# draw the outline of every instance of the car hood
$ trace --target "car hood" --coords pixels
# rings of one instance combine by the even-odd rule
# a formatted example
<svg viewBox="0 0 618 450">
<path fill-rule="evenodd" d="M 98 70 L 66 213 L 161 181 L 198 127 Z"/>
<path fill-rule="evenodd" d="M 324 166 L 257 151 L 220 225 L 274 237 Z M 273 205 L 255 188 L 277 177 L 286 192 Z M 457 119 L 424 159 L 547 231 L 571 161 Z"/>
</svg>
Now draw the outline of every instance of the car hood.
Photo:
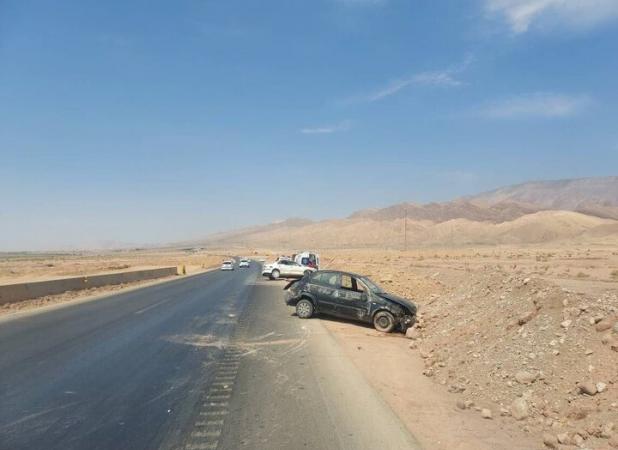
<svg viewBox="0 0 618 450">
<path fill-rule="evenodd" d="M 416 314 L 417 308 L 416 304 L 409 300 L 392 294 L 386 293 L 375 293 L 380 297 L 386 300 L 390 301 L 406 308 L 410 310 L 412 314 Z"/>
</svg>

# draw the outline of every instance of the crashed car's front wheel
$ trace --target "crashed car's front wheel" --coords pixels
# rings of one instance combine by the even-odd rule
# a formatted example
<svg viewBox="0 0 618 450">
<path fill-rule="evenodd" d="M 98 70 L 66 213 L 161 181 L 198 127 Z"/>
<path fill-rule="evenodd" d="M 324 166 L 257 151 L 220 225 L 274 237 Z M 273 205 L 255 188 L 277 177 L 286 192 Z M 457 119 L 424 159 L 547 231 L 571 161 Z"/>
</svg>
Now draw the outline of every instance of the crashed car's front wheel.
<svg viewBox="0 0 618 450">
<path fill-rule="evenodd" d="M 296 313 L 299 318 L 305 319 L 309 318 L 313 315 L 314 309 L 313 304 L 309 300 L 305 299 L 301 299 L 296 306 Z"/>
<path fill-rule="evenodd" d="M 381 311 L 376 313 L 374 317 L 373 322 L 374 328 L 378 331 L 382 332 L 389 333 L 393 331 L 396 325 L 395 319 L 393 315 L 387 311 Z"/>
<path fill-rule="evenodd" d="M 270 277 L 271 279 L 276 280 L 280 277 L 280 273 L 279 270 L 276 269 L 272 271 Z"/>
</svg>

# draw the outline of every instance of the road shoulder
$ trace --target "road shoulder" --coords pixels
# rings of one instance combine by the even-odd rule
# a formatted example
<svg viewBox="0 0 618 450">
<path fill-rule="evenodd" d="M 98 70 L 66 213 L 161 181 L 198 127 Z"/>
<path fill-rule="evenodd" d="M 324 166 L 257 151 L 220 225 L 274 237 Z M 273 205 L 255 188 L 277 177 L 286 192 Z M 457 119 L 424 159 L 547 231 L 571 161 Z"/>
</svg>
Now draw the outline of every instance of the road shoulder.
<svg viewBox="0 0 618 450">
<path fill-rule="evenodd" d="M 399 417 L 408 429 L 420 442 L 422 447 L 440 450 L 494 450 L 501 449 L 524 450 L 538 447 L 538 442 L 507 422 L 495 417 L 491 420 L 482 418 L 480 413 L 473 409 L 461 410 L 455 406 L 459 396 L 445 392 L 431 380 L 422 375 L 424 368 L 423 360 L 409 348 L 409 341 L 400 335 L 384 335 L 370 328 L 351 323 L 325 319 L 320 321 L 369 383 Z"/>
</svg>

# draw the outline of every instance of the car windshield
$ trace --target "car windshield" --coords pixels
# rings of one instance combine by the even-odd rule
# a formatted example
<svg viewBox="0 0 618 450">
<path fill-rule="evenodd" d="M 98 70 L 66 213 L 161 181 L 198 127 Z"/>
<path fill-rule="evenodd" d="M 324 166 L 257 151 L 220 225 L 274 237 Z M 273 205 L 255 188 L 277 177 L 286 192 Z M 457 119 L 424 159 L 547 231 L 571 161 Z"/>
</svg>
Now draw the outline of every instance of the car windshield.
<svg viewBox="0 0 618 450">
<path fill-rule="evenodd" d="M 373 281 L 366 277 L 360 277 L 359 279 L 364 283 L 371 292 L 376 293 L 384 293 L 385 291 L 379 286 L 373 282 Z"/>
</svg>

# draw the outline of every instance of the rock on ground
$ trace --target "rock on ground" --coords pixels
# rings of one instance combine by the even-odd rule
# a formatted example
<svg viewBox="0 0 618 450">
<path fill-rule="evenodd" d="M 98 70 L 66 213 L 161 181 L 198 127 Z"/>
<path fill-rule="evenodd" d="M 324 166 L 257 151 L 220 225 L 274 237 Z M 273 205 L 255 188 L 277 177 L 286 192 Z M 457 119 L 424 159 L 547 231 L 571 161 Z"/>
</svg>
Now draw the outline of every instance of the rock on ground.
<svg viewBox="0 0 618 450">
<path fill-rule="evenodd" d="M 511 415 L 517 420 L 523 420 L 529 416 L 529 410 L 528 405 L 525 399 L 521 397 L 519 397 L 512 402 L 511 407 Z"/>
</svg>

